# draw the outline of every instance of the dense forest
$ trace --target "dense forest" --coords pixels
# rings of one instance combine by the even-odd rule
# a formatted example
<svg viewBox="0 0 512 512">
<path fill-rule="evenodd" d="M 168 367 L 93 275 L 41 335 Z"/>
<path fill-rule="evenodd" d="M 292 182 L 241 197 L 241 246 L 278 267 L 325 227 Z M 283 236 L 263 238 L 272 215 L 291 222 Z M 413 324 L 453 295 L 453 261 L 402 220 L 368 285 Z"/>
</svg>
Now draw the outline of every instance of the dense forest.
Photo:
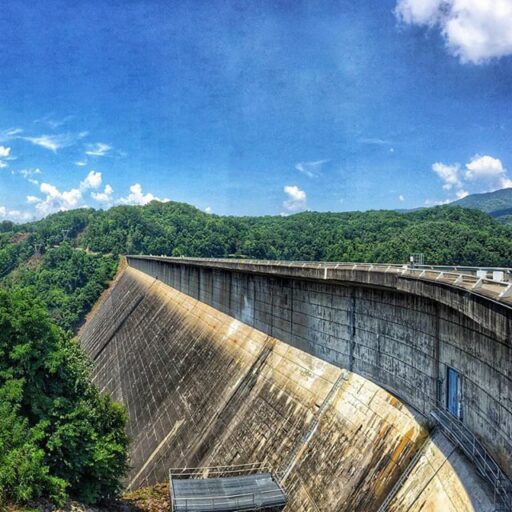
<svg viewBox="0 0 512 512">
<path fill-rule="evenodd" d="M 424 253 L 426 262 L 430 264 L 512 266 L 512 226 L 503 225 L 481 211 L 452 206 L 443 206 L 409 212 L 379 211 L 336 213 L 305 212 L 290 216 L 234 217 L 211 215 L 185 204 L 153 202 L 145 206 L 122 206 L 103 211 L 84 209 L 55 214 L 35 223 L 20 225 L 4 222 L 0 224 L 0 281 L 3 286 L 19 285 L 31 288 L 34 294 L 42 298 L 61 327 L 72 330 L 76 329 L 115 271 L 119 254 L 131 253 L 159 254 L 181 256 L 262 258 L 267 259 L 347 261 L 400 263 L 407 261 L 409 254 L 416 252 Z"/>
<path fill-rule="evenodd" d="M 122 206 L 103 211 L 84 209 L 58 213 L 34 223 L 18 225 L 8 222 L 0 223 L 0 507 L 5 499 L 23 503 L 40 496 L 49 497 L 58 502 L 69 496 L 92 502 L 115 496 L 126 468 L 127 439 L 124 433 L 125 415 L 123 408 L 101 396 L 90 382 L 88 362 L 73 337 L 87 314 L 116 272 L 119 255 L 141 253 L 158 255 L 378 262 L 405 263 L 410 253 L 423 252 L 427 263 L 499 266 L 512 266 L 512 227 L 498 222 L 484 212 L 454 206 L 445 206 L 408 212 L 384 211 L 333 213 L 306 212 L 286 217 L 226 217 L 208 214 L 186 204 L 153 202 L 145 206 Z"/>
</svg>

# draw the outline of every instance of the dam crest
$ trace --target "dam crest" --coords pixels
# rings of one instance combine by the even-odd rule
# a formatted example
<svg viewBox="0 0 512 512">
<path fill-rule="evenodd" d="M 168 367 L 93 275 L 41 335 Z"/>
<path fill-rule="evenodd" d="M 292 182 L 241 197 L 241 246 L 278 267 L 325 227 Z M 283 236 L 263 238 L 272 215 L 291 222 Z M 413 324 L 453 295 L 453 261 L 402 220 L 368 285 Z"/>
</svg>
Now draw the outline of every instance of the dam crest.
<svg viewBox="0 0 512 512">
<path fill-rule="evenodd" d="M 483 479 L 482 470 L 440 421 L 445 417 L 473 438 L 506 479 L 512 475 L 512 314 L 509 283 L 491 277 L 444 269 L 412 269 L 401 266 L 385 266 L 242 261 L 128 256 L 128 267 L 122 271 L 80 333 L 81 344 L 94 362 L 94 379 L 100 389 L 125 404 L 128 410 L 132 468 L 127 484 L 130 489 L 165 481 L 170 466 L 213 466 L 262 462 L 281 473 L 288 497 L 287 512 L 400 510 L 491 511 L 502 505 L 489 478 Z"/>
</svg>

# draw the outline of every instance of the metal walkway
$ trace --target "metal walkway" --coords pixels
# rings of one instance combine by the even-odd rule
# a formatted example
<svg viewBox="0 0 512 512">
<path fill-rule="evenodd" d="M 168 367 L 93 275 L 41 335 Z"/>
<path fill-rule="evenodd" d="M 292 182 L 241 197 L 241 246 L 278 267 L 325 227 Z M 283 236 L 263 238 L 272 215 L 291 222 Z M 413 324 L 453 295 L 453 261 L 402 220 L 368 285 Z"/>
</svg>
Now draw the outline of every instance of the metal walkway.
<svg viewBox="0 0 512 512">
<path fill-rule="evenodd" d="M 267 510 L 277 511 L 282 509 L 286 504 L 286 498 L 283 488 L 270 472 L 257 472 L 257 465 L 248 465 L 244 466 L 230 466 L 211 468 L 198 468 L 170 471 L 171 512 L 229 512 Z"/>
</svg>

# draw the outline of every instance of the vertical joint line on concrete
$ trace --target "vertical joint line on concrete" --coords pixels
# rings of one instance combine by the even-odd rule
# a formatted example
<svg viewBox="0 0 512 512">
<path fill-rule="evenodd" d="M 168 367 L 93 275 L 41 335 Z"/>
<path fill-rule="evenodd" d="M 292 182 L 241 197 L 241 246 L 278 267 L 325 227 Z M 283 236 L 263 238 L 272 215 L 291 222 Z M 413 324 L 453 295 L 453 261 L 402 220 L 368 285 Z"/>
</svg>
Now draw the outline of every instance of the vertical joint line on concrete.
<svg viewBox="0 0 512 512">
<path fill-rule="evenodd" d="M 349 350 L 349 370 L 353 372 L 354 360 L 355 339 L 356 333 L 355 312 L 356 302 L 355 293 L 355 289 L 353 286 L 351 289 L 351 308 L 350 312 L 351 316 L 351 332 Z"/>
<path fill-rule="evenodd" d="M 434 354 L 433 352 L 434 363 L 433 367 L 434 373 L 434 393 L 433 395 L 435 401 L 439 406 L 442 399 L 442 396 L 440 386 L 440 367 L 439 369 L 440 361 L 440 314 L 439 305 L 435 302 L 435 323 Z"/>
</svg>

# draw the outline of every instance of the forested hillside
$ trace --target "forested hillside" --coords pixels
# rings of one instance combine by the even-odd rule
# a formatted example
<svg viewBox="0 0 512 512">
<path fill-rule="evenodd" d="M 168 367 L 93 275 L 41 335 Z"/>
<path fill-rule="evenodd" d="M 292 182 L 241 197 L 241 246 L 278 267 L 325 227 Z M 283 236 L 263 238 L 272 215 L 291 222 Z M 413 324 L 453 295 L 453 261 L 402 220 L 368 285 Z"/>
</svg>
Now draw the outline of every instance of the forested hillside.
<svg viewBox="0 0 512 512">
<path fill-rule="evenodd" d="M 478 209 L 487 213 L 495 212 L 501 210 L 512 208 L 512 188 L 505 188 L 490 192 L 469 195 L 452 203 L 454 205 L 463 206 L 461 207 Z"/>
<path fill-rule="evenodd" d="M 490 215 L 501 223 L 506 224 L 512 224 L 512 188 L 506 188 L 490 192 L 470 195 L 454 202 L 452 205 L 457 205 L 466 208 L 478 209 Z"/>
<path fill-rule="evenodd" d="M 260 258 L 271 259 L 382 262 L 406 262 L 410 253 L 423 252 L 427 263 L 505 266 L 512 266 L 512 227 L 502 225 L 483 212 L 454 206 L 445 206 L 402 213 L 391 211 L 332 213 L 305 212 L 290 216 L 232 217 L 207 214 L 187 204 L 153 202 L 145 206 L 122 206 L 103 211 L 84 209 L 56 214 L 34 223 L 19 226 L 8 222 L 0 223 L 0 282 L 4 287 L 21 286 L 29 288 L 46 303 L 54 319 L 64 329 L 75 330 L 95 302 L 115 271 L 119 254 L 129 253 L 161 254 L 179 256 Z"/>
</svg>

